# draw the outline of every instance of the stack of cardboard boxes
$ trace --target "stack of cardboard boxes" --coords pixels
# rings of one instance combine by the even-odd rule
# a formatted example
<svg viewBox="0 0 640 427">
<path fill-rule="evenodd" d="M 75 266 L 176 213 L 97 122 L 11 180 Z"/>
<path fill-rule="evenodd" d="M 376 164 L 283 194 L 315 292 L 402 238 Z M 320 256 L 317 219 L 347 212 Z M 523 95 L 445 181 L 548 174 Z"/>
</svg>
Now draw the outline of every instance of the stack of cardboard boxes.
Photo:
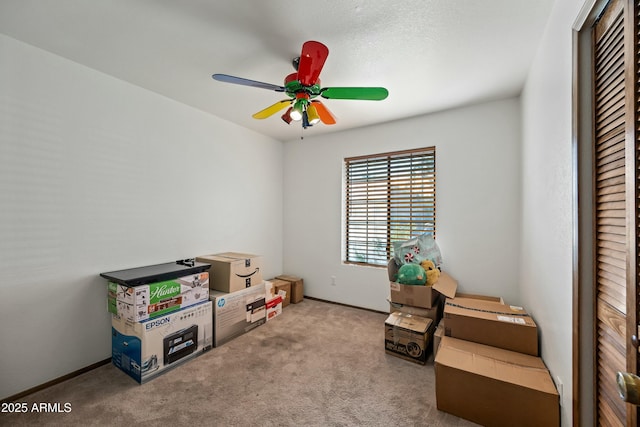
<svg viewBox="0 0 640 427">
<path fill-rule="evenodd" d="M 100 275 L 108 280 L 108 309 L 112 316 L 112 363 L 141 384 L 169 369 L 187 361 L 212 348 L 212 304 L 208 301 L 209 285 L 209 265 L 194 262 L 190 260 L 111 272 Z"/>
<path fill-rule="evenodd" d="M 267 294 L 267 286 L 262 276 L 263 266 L 263 257 L 258 255 L 230 252 L 209 255 L 203 255 L 196 258 L 197 261 L 210 264 L 212 273 L 209 297 L 213 305 L 214 339 L 214 346 L 217 347 L 267 322 L 267 302 L 271 300 Z"/>
<path fill-rule="evenodd" d="M 210 299 L 213 303 L 214 335 L 214 346 L 217 347 L 277 317 L 290 302 L 298 302 L 302 300 L 302 279 L 294 276 L 278 276 L 278 278 L 267 280 L 263 280 L 264 260 L 262 256 L 250 254 L 233 252 L 225 252 L 216 254 L 197 256 L 196 261 L 211 264 L 211 272 Z"/>
<path fill-rule="evenodd" d="M 108 280 L 108 308 L 112 315 L 112 362 L 119 368 L 141 383 L 210 349 L 221 345 L 277 317 L 289 302 L 302 302 L 302 279 L 294 276 L 280 276 L 269 281 L 263 280 L 263 256 L 232 252 L 212 254 L 200 256 L 195 259 L 100 274 Z"/>
<path fill-rule="evenodd" d="M 446 299 L 440 333 L 439 343 L 435 350 L 436 396 L 438 409 L 486 426 L 558 426 L 560 421 L 559 408 L 559 395 L 548 371 L 538 352 L 538 327 L 522 307 L 508 305 L 498 298 L 458 297 Z"/>
<path fill-rule="evenodd" d="M 392 258 L 387 267 L 390 284 L 390 314 L 385 323 L 385 352 L 424 365 L 430 353 L 429 347 L 432 342 L 435 357 L 436 397 L 438 409 L 486 426 L 558 426 L 560 421 L 558 392 L 544 363 L 539 356 L 537 325 L 522 307 L 507 305 L 501 298 L 457 293 L 457 282 L 445 272 L 441 272 L 439 280 L 432 287 L 404 285 L 393 281 L 399 268 Z"/>
<path fill-rule="evenodd" d="M 385 322 L 385 352 L 421 364 L 425 364 L 431 351 L 435 329 L 443 314 L 443 305 L 445 296 L 455 297 L 457 282 L 446 273 L 442 272 L 438 281 L 432 286 L 420 286 L 404 285 L 393 281 L 397 273 L 398 267 L 392 258 L 388 264 L 388 273 L 390 284 L 390 315 Z"/>
</svg>

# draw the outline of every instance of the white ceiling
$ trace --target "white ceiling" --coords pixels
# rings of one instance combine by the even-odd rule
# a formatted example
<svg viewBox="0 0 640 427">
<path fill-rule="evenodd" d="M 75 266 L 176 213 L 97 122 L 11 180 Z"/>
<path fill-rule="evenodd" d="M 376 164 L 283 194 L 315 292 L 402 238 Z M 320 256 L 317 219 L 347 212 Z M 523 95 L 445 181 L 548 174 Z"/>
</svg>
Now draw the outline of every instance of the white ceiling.
<svg viewBox="0 0 640 427">
<path fill-rule="evenodd" d="M 303 41 L 316 40 L 328 46 L 330 53 L 321 74 L 322 86 L 385 86 L 390 96 L 382 101 L 323 100 L 338 120 L 334 126 L 317 125 L 304 131 L 306 136 L 400 119 L 467 104 L 517 95 L 521 90 L 555 0 L 319 0 L 315 2 L 290 0 L 93 0 L 0 0 L 0 32 L 123 80 L 283 141 L 299 138 L 302 132 L 300 123 L 285 124 L 278 114 L 263 120 L 252 119 L 252 114 L 286 97 L 282 93 L 214 81 L 210 74 L 221 73 L 281 85 L 285 76 L 294 71 L 291 60 L 299 55 Z"/>
</svg>

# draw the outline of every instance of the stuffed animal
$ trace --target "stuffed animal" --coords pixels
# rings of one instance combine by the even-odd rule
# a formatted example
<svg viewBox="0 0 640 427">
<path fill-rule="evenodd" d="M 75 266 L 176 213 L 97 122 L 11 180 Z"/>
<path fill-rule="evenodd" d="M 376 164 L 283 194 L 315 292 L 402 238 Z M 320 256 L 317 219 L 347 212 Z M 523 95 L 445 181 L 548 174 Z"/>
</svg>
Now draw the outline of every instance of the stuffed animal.
<svg viewBox="0 0 640 427">
<path fill-rule="evenodd" d="M 411 263 L 402 265 L 398 271 L 397 282 L 401 284 L 408 285 L 425 285 L 427 280 L 427 276 L 425 271 L 423 267 L 418 264 Z"/>
<path fill-rule="evenodd" d="M 440 276 L 440 271 L 436 268 L 434 263 L 430 259 L 425 259 L 420 264 L 426 272 L 426 286 L 431 286 L 437 282 Z"/>
</svg>

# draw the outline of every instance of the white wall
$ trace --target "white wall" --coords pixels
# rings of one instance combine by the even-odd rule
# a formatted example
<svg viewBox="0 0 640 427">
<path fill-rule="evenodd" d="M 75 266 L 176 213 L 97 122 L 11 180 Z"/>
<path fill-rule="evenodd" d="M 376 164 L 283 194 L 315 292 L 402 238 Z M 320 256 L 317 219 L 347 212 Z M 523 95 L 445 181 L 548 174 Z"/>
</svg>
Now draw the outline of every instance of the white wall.
<svg viewBox="0 0 640 427">
<path fill-rule="evenodd" d="M 0 37 L 0 262 L 0 398 L 4 398 L 110 357 L 110 319 L 106 310 L 106 281 L 98 276 L 101 272 L 165 262 L 226 250 L 251 252 L 265 255 L 265 276 L 282 273 L 282 142 L 275 141 L 150 92 L 4 36 Z"/>
<path fill-rule="evenodd" d="M 343 161 L 345 157 L 436 145 L 437 215 L 437 241 L 443 254 L 444 268 L 457 280 L 462 291 L 502 296 L 513 304 L 519 303 L 518 291 L 520 234 L 520 144 L 521 132 L 519 99 L 512 98 L 366 128 L 286 142 L 284 150 L 284 271 L 305 278 L 305 295 L 377 310 L 388 310 L 387 298 L 389 293 L 386 269 L 344 265 L 341 256 Z M 331 275 L 336 277 L 336 286 L 331 286 Z"/>
<path fill-rule="evenodd" d="M 571 146 L 572 88 L 572 26 L 583 4 L 584 0 L 564 0 L 556 2 L 522 96 L 523 124 L 522 175 L 522 263 L 520 283 L 524 303 L 535 319 L 541 332 L 541 348 L 542 356 L 554 377 L 563 382 L 562 425 L 571 425 L 572 415 L 572 237 L 572 169 Z"/>
</svg>

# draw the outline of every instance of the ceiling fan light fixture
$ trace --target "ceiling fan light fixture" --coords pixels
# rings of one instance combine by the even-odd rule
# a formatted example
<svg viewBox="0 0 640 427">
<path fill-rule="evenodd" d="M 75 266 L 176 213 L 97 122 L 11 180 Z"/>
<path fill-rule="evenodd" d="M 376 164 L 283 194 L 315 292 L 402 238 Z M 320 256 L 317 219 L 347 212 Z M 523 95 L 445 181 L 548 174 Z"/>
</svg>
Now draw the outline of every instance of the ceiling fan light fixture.
<svg viewBox="0 0 640 427">
<path fill-rule="evenodd" d="M 290 124 L 293 119 L 291 118 L 292 107 L 289 107 L 285 113 L 281 116 L 282 119 L 285 123 Z"/>
<path fill-rule="evenodd" d="M 308 106 L 306 111 L 308 119 L 310 125 L 314 125 L 320 121 L 320 118 L 318 113 L 315 107 L 311 102 Z"/>
<path fill-rule="evenodd" d="M 301 120 L 302 119 L 304 110 L 303 106 L 304 102 L 296 101 L 291 110 L 289 114 L 292 120 L 297 121 Z"/>
</svg>

